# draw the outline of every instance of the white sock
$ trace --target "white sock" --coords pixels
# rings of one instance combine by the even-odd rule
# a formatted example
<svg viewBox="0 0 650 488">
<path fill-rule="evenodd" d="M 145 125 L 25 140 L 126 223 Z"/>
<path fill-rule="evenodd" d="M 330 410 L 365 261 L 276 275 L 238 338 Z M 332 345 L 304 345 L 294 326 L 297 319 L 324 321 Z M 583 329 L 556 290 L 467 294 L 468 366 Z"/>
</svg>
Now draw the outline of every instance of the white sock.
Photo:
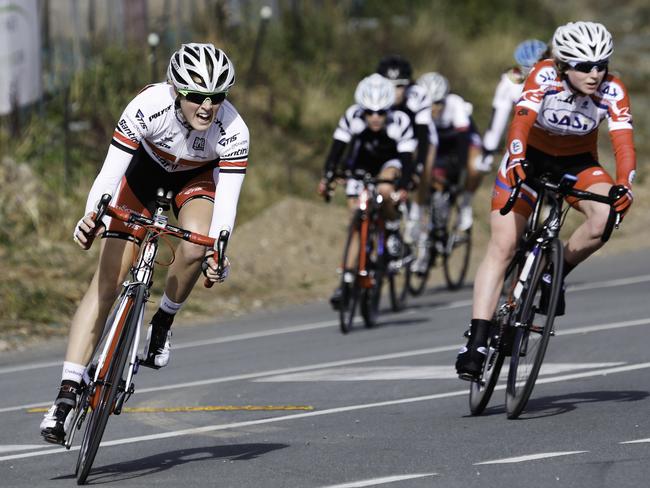
<svg viewBox="0 0 650 488">
<path fill-rule="evenodd" d="M 471 206 L 471 202 L 473 195 L 473 193 L 468 191 L 464 191 L 462 194 L 461 203 L 460 207 L 466 207 Z"/>
<path fill-rule="evenodd" d="M 184 302 L 180 302 L 180 303 L 172 301 L 168 296 L 164 293 L 159 305 L 160 309 L 167 313 L 171 315 L 175 315 L 181 308 Z"/>
<path fill-rule="evenodd" d="M 83 365 L 71 362 L 64 361 L 62 375 L 62 381 L 64 380 L 73 381 L 79 384 L 81 383 L 81 380 L 87 368 Z"/>
</svg>

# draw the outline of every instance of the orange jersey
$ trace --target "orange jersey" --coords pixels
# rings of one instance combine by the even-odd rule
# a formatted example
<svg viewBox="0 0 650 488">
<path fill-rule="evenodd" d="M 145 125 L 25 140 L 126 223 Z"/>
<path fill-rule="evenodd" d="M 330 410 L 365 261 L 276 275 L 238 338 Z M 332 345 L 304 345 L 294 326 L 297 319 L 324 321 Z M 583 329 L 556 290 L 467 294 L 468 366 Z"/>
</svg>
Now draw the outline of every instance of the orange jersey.
<svg viewBox="0 0 650 488">
<path fill-rule="evenodd" d="M 636 159 L 632 133 L 632 119 L 628 94 L 626 88 L 617 77 L 608 74 L 594 95 L 580 95 L 572 91 L 567 81 L 561 78 L 552 60 L 548 59 L 536 64 L 526 80 L 522 94 L 515 108 L 515 113 L 508 136 L 508 150 L 510 159 L 526 158 L 526 146 L 530 145 L 552 156 L 568 156 L 588 152 L 597 160 L 597 147 L 598 127 L 604 119 L 608 119 L 608 126 L 616 158 L 617 170 L 617 183 L 631 185 L 636 165 Z"/>
</svg>

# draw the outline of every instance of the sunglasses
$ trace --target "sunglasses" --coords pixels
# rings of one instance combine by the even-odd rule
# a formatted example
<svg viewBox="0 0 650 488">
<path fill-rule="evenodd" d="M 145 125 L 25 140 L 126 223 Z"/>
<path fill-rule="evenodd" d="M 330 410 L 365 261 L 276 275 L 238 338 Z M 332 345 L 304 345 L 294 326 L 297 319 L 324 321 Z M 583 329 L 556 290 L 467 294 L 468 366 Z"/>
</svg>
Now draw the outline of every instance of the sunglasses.
<svg viewBox="0 0 650 488">
<path fill-rule="evenodd" d="M 227 92 L 222 92 L 207 94 L 209 93 L 204 93 L 196 92 L 185 90 L 178 90 L 179 94 L 183 96 L 187 100 L 192 103 L 200 105 L 204 103 L 206 99 L 209 99 L 213 105 L 221 103 L 226 99 Z"/>
<path fill-rule="evenodd" d="M 573 70 L 578 71 L 582 73 L 590 73 L 595 67 L 598 72 L 606 71 L 608 67 L 608 61 L 594 63 L 590 62 L 572 63 L 570 65 Z"/>
<path fill-rule="evenodd" d="M 363 111 L 365 115 L 371 115 L 376 114 L 380 116 L 383 116 L 387 114 L 387 110 L 371 110 L 367 109 Z"/>
</svg>

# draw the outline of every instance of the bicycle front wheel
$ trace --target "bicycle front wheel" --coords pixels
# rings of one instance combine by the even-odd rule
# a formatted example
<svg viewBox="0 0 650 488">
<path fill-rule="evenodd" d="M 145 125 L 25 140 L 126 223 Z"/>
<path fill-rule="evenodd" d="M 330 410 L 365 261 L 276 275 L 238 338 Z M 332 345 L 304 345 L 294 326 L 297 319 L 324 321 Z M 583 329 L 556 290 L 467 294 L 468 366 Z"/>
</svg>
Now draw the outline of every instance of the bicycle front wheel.
<svg viewBox="0 0 650 488">
<path fill-rule="evenodd" d="M 125 367 L 127 363 L 137 328 L 141 309 L 144 305 L 144 286 L 139 286 L 135 295 L 125 294 L 116 306 L 121 307 L 122 301 L 126 300 L 122 313 L 115 317 L 118 329 L 113 339 L 107 360 L 106 372 L 102 377 L 101 373 L 96 390 L 94 394 L 99 396 L 96 405 L 89 413 L 79 452 L 76 472 L 78 485 L 85 484 L 93 464 L 110 415 L 112 413 L 119 390 Z"/>
<path fill-rule="evenodd" d="M 450 206 L 448 218 L 448 236 L 443 257 L 443 266 L 444 274 L 447 285 L 450 290 L 456 290 L 463 286 L 469 266 L 471 251 L 471 227 L 468 229 L 460 229 L 459 225 L 460 221 L 460 207 L 456 201 Z"/>
<path fill-rule="evenodd" d="M 515 419 L 522 413 L 531 395 L 543 361 L 550 337 L 552 333 L 555 316 L 555 312 L 562 284 L 563 258 L 563 249 L 561 243 L 558 239 L 554 239 L 547 248 L 536 258 L 521 295 L 521 307 L 517 315 L 516 331 L 514 339 L 506 392 L 506 410 L 508 419 Z M 545 273 L 551 273 L 551 284 L 550 295 L 545 318 L 540 312 L 540 299 L 542 291 L 542 278 Z"/>
<path fill-rule="evenodd" d="M 346 334 L 351 330 L 353 323 L 360 294 L 358 279 L 359 279 L 359 272 L 358 255 L 360 254 L 361 244 L 354 249 L 350 249 L 352 243 L 356 234 L 359 242 L 361 231 L 361 211 L 357 210 L 351 220 L 345 245 L 342 264 L 344 271 L 341 276 L 340 288 L 341 292 L 341 300 L 339 306 L 339 322 L 341 333 Z M 347 264 L 350 259 L 350 253 L 356 254 L 357 259 L 354 268 L 346 273 L 346 268 Z M 350 271 L 355 275 L 350 283 L 349 276 Z"/>
<path fill-rule="evenodd" d="M 498 325 L 493 325 L 488 344 L 488 351 L 481 375 L 479 380 L 471 382 L 469 399 L 470 411 L 472 415 L 480 415 L 488 404 L 498 380 L 499 376 L 505 357 L 504 348 L 502 343 Z"/>
</svg>

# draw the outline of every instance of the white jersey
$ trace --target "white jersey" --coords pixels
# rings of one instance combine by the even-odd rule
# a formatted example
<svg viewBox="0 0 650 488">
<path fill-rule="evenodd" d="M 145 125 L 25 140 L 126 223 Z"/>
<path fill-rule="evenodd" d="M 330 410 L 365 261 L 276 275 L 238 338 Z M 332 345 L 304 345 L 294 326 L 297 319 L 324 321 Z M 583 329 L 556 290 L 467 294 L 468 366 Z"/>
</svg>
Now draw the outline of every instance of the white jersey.
<svg viewBox="0 0 650 488">
<path fill-rule="evenodd" d="M 518 70 L 511 69 L 502 74 L 496 89 L 492 103 L 493 108 L 493 112 L 489 127 L 485 133 L 483 140 L 484 148 L 488 151 L 496 151 L 507 124 L 512 107 L 519 101 L 522 93 L 525 79 Z"/>
<path fill-rule="evenodd" d="M 471 103 L 467 102 L 457 94 L 451 93 L 446 96 L 443 109 L 439 115 L 434 121 L 438 134 L 441 139 L 452 133 L 469 130 L 471 126 L 471 122 L 470 117 L 474 108 Z"/>
<path fill-rule="evenodd" d="M 117 124 L 110 147 L 102 168 L 94 183 L 87 200 L 86 213 L 93 211 L 102 193 L 114 194 L 135 153 L 140 147 L 167 172 L 181 172 L 204 166 L 216 166 L 213 173 L 216 189 L 210 236 L 216 237 L 220 230 L 233 228 L 239 194 L 248 163 L 249 133 L 247 126 L 233 105 L 227 101 L 223 102 L 210 128 L 205 131 L 193 130 L 185 120 L 179 108 L 175 106 L 176 96 L 172 85 L 165 82 L 147 86 L 128 104 Z"/>
</svg>

